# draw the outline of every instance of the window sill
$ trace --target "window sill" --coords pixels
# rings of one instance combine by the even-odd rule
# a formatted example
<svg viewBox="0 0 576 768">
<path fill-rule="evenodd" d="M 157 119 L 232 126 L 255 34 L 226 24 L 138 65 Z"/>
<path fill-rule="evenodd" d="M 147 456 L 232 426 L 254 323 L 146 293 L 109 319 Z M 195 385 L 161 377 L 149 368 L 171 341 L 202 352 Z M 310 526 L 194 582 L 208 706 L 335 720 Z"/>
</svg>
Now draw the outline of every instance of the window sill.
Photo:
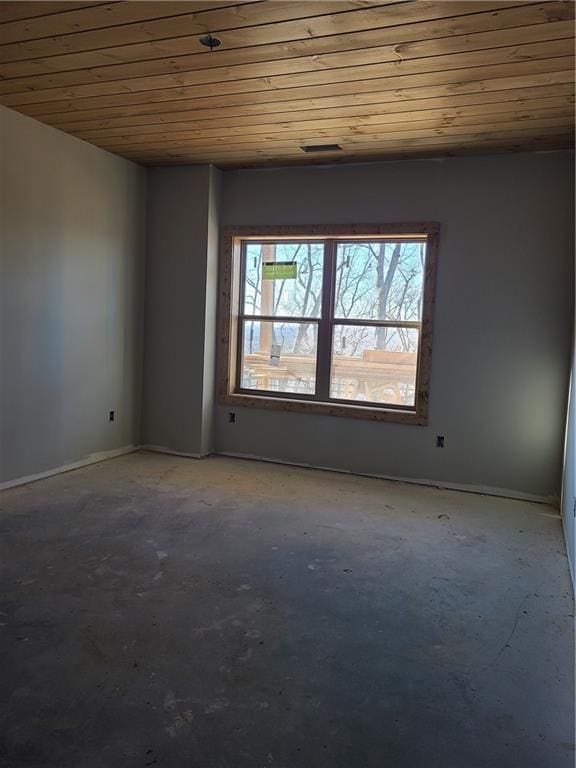
<svg viewBox="0 0 576 768">
<path fill-rule="evenodd" d="M 343 417 L 375 421 L 401 423 L 422 426 L 426 426 L 428 421 L 427 414 L 418 413 L 414 410 L 407 410 L 366 407 L 359 405 L 300 400 L 287 398 L 230 393 L 221 396 L 220 400 L 223 404 L 288 412 L 295 412 Z"/>
</svg>

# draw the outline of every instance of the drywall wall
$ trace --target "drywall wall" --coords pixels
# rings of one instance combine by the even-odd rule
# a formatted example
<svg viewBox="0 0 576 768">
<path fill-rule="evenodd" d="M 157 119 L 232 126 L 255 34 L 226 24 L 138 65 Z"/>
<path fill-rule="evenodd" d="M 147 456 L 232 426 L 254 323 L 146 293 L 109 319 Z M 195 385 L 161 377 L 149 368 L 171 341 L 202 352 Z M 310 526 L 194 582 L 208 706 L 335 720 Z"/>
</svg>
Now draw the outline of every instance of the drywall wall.
<svg viewBox="0 0 576 768">
<path fill-rule="evenodd" d="M 573 187 L 570 152 L 507 155 L 330 167 L 316 167 L 227 172 L 224 177 L 222 220 L 227 225 L 439 221 L 441 229 L 431 383 L 429 427 L 425 427 L 238 408 L 235 424 L 228 423 L 228 407 L 218 406 L 215 433 L 216 450 L 361 472 L 506 490 L 516 494 L 559 496 L 569 366 L 573 278 L 572 241 Z M 445 449 L 435 448 L 435 435 L 445 435 Z"/>
<path fill-rule="evenodd" d="M 576 581 L 576 338 L 573 359 L 566 431 L 563 482 L 562 489 L 562 511 L 564 530 L 573 583 Z"/>
<path fill-rule="evenodd" d="M 219 230 L 220 226 L 221 187 L 222 175 L 217 169 L 211 166 L 209 172 L 208 209 L 206 267 L 204 348 L 203 411 L 203 423 L 201 449 L 203 454 L 211 452 L 213 448 L 215 397 L 215 384 L 217 349 L 217 334 L 215 330 L 217 321 L 218 303 Z"/>
<path fill-rule="evenodd" d="M 148 179 L 147 246 L 143 423 L 143 443 L 148 446 L 193 455 L 202 455 L 212 449 L 212 423 L 214 407 L 214 388 L 215 312 L 217 289 L 217 258 L 219 186 L 220 172 L 208 165 L 150 169 Z"/>
<path fill-rule="evenodd" d="M 35 475 L 87 459 L 94 454 L 104 455 L 140 442 L 140 397 L 142 346 L 142 303 L 144 264 L 145 170 L 128 162 L 10 110 L 0 107 L 1 141 L 0 147 L 1 275 L 0 398 L 0 484 Z M 110 411 L 115 410 L 115 422 L 109 422 Z"/>
</svg>

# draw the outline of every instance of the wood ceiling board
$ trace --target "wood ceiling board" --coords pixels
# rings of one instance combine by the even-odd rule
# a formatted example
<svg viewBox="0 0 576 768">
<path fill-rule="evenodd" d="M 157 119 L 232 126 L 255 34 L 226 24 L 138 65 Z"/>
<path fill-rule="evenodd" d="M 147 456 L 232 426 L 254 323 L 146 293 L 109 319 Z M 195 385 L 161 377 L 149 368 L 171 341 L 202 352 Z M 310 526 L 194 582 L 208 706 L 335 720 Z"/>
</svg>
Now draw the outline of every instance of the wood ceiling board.
<svg viewBox="0 0 576 768">
<path fill-rule="evenodd" d="M 358 162 L 385 157 L 402 157 L 406 153 L 429 151 L 433 152 L 438 156 L 449 154 L 452 150 L 460 148 L 501 147 L 531 149 L 541 149 L 544 145 L 549 146 L 553 144 L 558 148 L 567 148 L 567 135 L 558 134 L 550 136 L 529 136 L 521 140 L 504 136 L 479 138 L 471 136 L 465 136 L 445 142 L 431 140 L 417 144 L 380 147 L 375 145 L 366 149 L 355 148 L 351 151 L 347 150 L 337 154 L 321 153 L 316 160 L 323 163 Z M 296 152 L 277 152 L 267 155 L 263 153 L 259 157 L 253 154 L 222 157 L 212 164 L 220 168 L 241 167 L 248 164 L 252 167 L 286 164 L 310 164 L 310 157 L 302 151 Z M 202 156 L 182 152 L 153 157 L 124 158 L 145 165 L 161 165 L 174 163 L 205 164 L 209 162 Z"/>
<path fill-rule="evenodd" d="M 495 97 L 487 93 L 487 98 L 477 103 L 466 104 L 466 97 L 455 98 L 456 104 L 435 104 L 431 98 L 405 102 L 395 107 L 383 108 L 381 104 L 361 104 L 329 109 L 312 109 L 300 111 L 278 112 L 267 117 L 266 123 L 268 130 L 280 130 L 293 123 L 309 123 L 311 129 L 322 127 L 319 123 L 328 120 L 348 120 L 352 118 L 365 124 L 366 120 L 376 119 L 380 122 L 399 122 L 403 120 L 417 120 L 423 116 L 427 118 L 437 117 L 446 118 L 462 116 L 484 115 L 501 112 L 528 113 L 538 110 L 559 109 L 571 115 L 575 97 L 565 85 L 565 90 L 555 95 L 549 93 L 550 88 L 542 89 L 541 98 L 520 98 L 505 91 L 500 100 L 488 101 Z M 212 119 L 194 120 L 170 123 L 163 122 L 132 126 L 119 126 L 93 129 L 79 128 L 73 129 L 75 135 L 87 141 L 121 135 L 129 141 L 132 137 L 158 134 L 169 135 L 175 131 L 197 131 L 205 136 L 204 131 L 215 130 L 225 131 L 232 129 L 238 133 L 253 132 L 262 126 L 262 118 L 258 115 L 225 118 L 220 116 Z"/>
<path fill-rule="evenodd" d="M 18 20 L 29 19 L 40 16 L 45 17 L 49 15 L 71 10 L 82 9 L 89 8 L 105 4 L 94 2 L 33 2 L 35 1 L 23 2 L 21 0 L 17 2 L 2 2 L 0 5 L 0 24 Z"/>
<path fill-rule="evenodd" d="M 344 149 L 332 162 L 380 156 L 473 150 L 501 145 L 507 149 L 569 144 L 573 125 L 574 4 L 570 2 L 448 2 L 373 0 L 354 2 L 223 2 L 214 3 L 132 2 L 92 4 L 29 19 L 6 21 L 0 29 L 10 33 L 0 50 L 0 102 L 118 153 L 144 162 L 211 162 L 228 165 L 327 162 L 330 158 L 303 155 L 300 144 L 339 143 Z M 198 33 L 208 32 L 221 34 L 223 47 L 211 53 L 198 49 Z"/>
<path fill-rule="evenodd" d="M 567 146 L 573 145 L 573 136 L 565 132 L 546 129 L 543 133 L 533 134 L 526 132 L 520 136 L 512 134 L 508 131 L 495 131 L 485 134 L 464 134 L 454 137 L 413 138 L 407 142 L 402 141 L 381 143 L 372 142 L 345 146 L 342 152 L 324 153 L 316 159 L 324 161 L 338 162 L 347 158 L 357 157 L 361 159 L 366 156 L 375 157 L 384 152 L 397 156 L 407 151 L 426 150 L 436 148 L 437 154 L 442 155 L 456 147 L 473 146 L 477 144 L 490 144 L 496 148 L 499 143 L 524 147 L 545 142 L 560 142 Z M 146 164 L 162 164 L 171 160 L 193 163 L 211 163 L 220 167 L 233 166 L 242 163 L 252 163 L 259 164 L 270 160 L 273 165 L 278 160 L 295 160 L 310 161 L 310 157 L 299 148 L 283 147 L 271 151 L 259 150 L 247 153 L 231 152 L 224 154 L 189 152 L 185 150 L 143 154 L 125 153 L 124 157 Z"/>
<path fill-rule="evenodd" d="M 374 143 L 345 148 L 336 154 L 322 153 L 314 160 L 339 162 L 357 157 L 359 162 L 364 162 L 365 157 L 372 158 L 379 155 L 399 156 L 406 152 L 429 151 L 435 150 L 437 155 L 441 156 L 459 147 L 490 145 L 495 148 L 499 144 L 520 147 L 526 147 L 554 142 L 563 143 L 566 148 L 574 145 L 572 137 L 560 132 L 541 136 L 527 134 L 521 137 L 511 135 L 505 132 L 483 135 L 473 134 L 447 138 L 426 139 L 413 139 L 408 145 L 400 142 L 381 145 Z M 300 149 L 286 148 L 280 151 L 254 153 L 250 152 L 243 155 L 239 153 L 224 155 L 189 153 L 185 151 L 142 156 L 124 155 L 124 159 L 148 165 L 153 164 L 160 165 L 173 161 L 197 165 L 210 164 L 221 168 L 238 166 L 247 163 L 257 165 L 265 163 L 275 165 L 279 162 L 295 161 L 310 162 L 309 156 Z"/>
<path fill-rule="evenodd" d="M 58 111 L 44 114 L 40 110 L 54 109 L 54 103 L 25 105 L 19 107 L 20 111 L 58 126 L 79 120 L 96 126 L 101 120 L 106 121 L 129 115 L 153 116 L 171 121 L 181 108 L 191 110 L 198 115 L 215 116 L 219 110 L 230 110 L 235 114 L 249 114 L 288 110 L 291 104 L 320 109 L 326 104 L 349 103 L 368 103 L 365 99 L 380 99 L 382 104 L 421 98 L 430 99 L 465 94 L 496 93 L 503 90 L 550 86 L 560 84 L 574 85 L 574 57 L 561 57 L 537 62 L 525 62 L 507 66 L 506 72 L 518 74 L 501 76 L 503 68 L 486 68 L 482 71 L 489 79 L 472 79 L 476 74 L 472 69 L 467 80 L 461 71 L 441 73 L 439 84 L 434 75 L 416 79 L 409 77 L 374 79 L 360 83 L 348 83 L 305 89 L 288 89 L 277 91 L 176 100 L 167 102 L 140 103 L 128 106 L 100 106 L 95 109 L 73 110 L 73 102 L 58 103 Z"/>
<path fill-rule="evenodd" d="M 217 9 L 221 6 L 232 6 L 224 1 L 213 5 L 211 10 L 195 9 L 188 3 L 167 3 L 179 15 L 166 18 L 106 28 L 3 45 L 0 51 L 0 62 L 37 60 L 47 57 L 73 61 L 76 55 L 93 56 L 92 63 L 79 66 L 96 66 L 122 60 L 135 61 L 141 58 L 159 58 L 168 45 L 184 46 L 184 53 L 205 52 L 198 42 L 198 36 L 209 33 L 220 36 L 226 49 L 242 45 L 261 45 L 262 43 L 308 36 L 306 18 L 317 31 L 324 30 L 324 34 L 332 34 L 331 28 L 339 29 L 343 22 L 334 20 L 331 15 L 394 4 L 402 4 L 406 0 L 338 0 L 309 3 L 275 0 L 271 3 L 245 2 L 234 6 Z M 164 55 L 178 55 L 176 47 Z M 502 2 L 491 5 L 502 7 Z"/>
<path fill-rule="evenodd" d="M 371 67 L 355 74 L 361 79 L 326 83 L 290 84 L 290 80 L 272 83 L 277 87 L 262 88 L 261 80 L 253 80 L 243 83 L 234 91 L 232 87 L 215 87 L 184 86 L 173 88 L 84 97 L 68 97 L 46 101 L 40 101 L 37 93 L 10 95 L 0 98 L 0 102 L 33 117 L 56 114 L 67 114 L 88 109 L 97 110 L 98 114 L 105 115 L 108 108 L 128 109 L 135 105 L 155 110 L 171 108 L 171 102 L 194 101 L 196 107 L 235 104 L 277 102 L 302 97 L 315 98 L 354 93 L 372 93 L 383 89 L 392 90 L 447 84 L 458 85 L 515 77 L 528 79 L 546 74 L 569 71 L 572 83 L 574 79 L 574 55 L 562 55 L 522 61 L 486 63 L 486 57 L 481 57 L 483 62 L 474 68 L 461 66 L 461 58 L 454 66 L 444 70 L 406 72 L 406 65 L 400 73 L 397 65 L 378 69 Z"/>
<path fill-rule="evenodd" d="M 348 136 L 339 139 L 341 149 L 333 154 L 337 158 L 351 152 L 364 153 L 370 151 L 374 153 L 386 150 L 398 152 L 408 148 L 422 146 L 435 146 L 442 149 L 460 143 L 471 143 L 481 140 L 507 141 L 525 144 L 528 141 L 537 138 L 563 137 L 566 147 L 573 146 L 573 137 L 568 128 L 562 126 L 526 128 L 522 131 L 511 130 L 499 125 L 492 130 L 488 130 L 488 126 L 468 126 L 447 134 L 436 135 L 428 132 L 401 138 L 383 138 L 380 134 L 364 136 L 365 141 L 350 141 Z M 225 162 L 249 161 L 256 163 L 277 157 L 299 157 L 304 153 L 299 143 L 273 145 L 265 149 L 261 147 L 230 148 L 226 149 L 222 147 L 218 150 L 186 146 L 164 147 L 160 150 L 141 150 L 121 148 L 116 154 L 136 162 L 162 161 L 172 158 L 186 159 L 187 162 L 200 164 L 207 163 L 218 166 Z M 330 154 L 321 152 L 313 160 Z"/>
<path fill-rule="evenodd" d="M 337 144 L 345 151 L 372 149 L 377 150 L 388 147 L 396 149 L 424 143 L 447 144 L 479 138 L 494 137 L 520 141 L 536 137 L 568 135 L 570 128 L 565 124 L 555 124 L 543 125 L 544 121 L 534 121 L 533 125 L 527 124 L 519 128 L 510 123 L 496 123 L 477 126 L 472 125 L 436 130 L 428 128 L 408 134 L 398 133 L 385 134 L 381 133 L 365 134 L 361 136 L 347 135 L 338 132 L 326 137 L 328 144 Z M 306 137 L 299 141 L 295 137 L 290 140 L 272 142 L 268 145 L 258 143 L 235 145 L 189 145 L 185 142 L 178 143 L 160 148 L 120 147 L 116 153 L 128 158 L 138 160 L 150 158 L 160 158 L 185 154 L 201 162 L 220 163 L 223 159 L 252 158 L 256 161 L 263 158 L 292 154 L 299 155 L 302 151 L 301 147 L 306 145 Z"/>
<path fill-rule="evenodd" d="M 165 148 L 190 149 L 208 149 L 208 151 L 221 152 L 223 147 L 225 152 L 261 150 L 267 152 L 277 147 L 292 146 L 296 148 L 310 144 L 314 141 L 319 144 L 353 144 L 368 141 L 392 140 L 407 141 L 411 138 L 458 135 L 464 133 L 470 134 L 473 127 L 481 127 L 483 131 L 504 130 L 521 134 L 528 130 L 563 128 L 557 132 L 567 133 L 572 123 L 572 116 L 559 115 L 546 118 L 525 118 L 521 120 L 506 119 L 500 115 L 488 117 L 484 122 L 468 118 L 455 119 L 448 126 L 433 120 L 383 126 L 373 125 L 349 127 L 345 126 L 337 126 L 312 132 L 297 130 L 263 136 L 251 135 L 243 137 L 190 138 L 183 135 L 181 139 L 169 139 L 158 142 L 145 142 L 135 141 L 129 144 L 115 143 L 111 141 L 96 141 L 96 145 L 105 148 L 110 151 L 143 153 L 157 151 L 162 152 Z"/>
<path fill-rule="evenodd" d="M 223 108 L 195 110 L 157 114 L 76 121 L 72 117 L 50 120 L 51 124 L 87 140 L 108 130 L 104 135 L 121 135 L 125 128 L 144 128 L 148 126 L 164 126 L 169 130 L 174 123 L 186 121 L 189 127 L 211 127 L 215 125 L 245 125 L 259 123 L 263 125 L 285 121 L 297 115 L 301 120 L 335 116 L 369 114 L 374 110 L 380 114 L 391 114 L 411 111 L 468 107 L 496 111 L 498 105 L 504 103 L 512 106 L 529 105 L 536 109 L 535 100 L 544 108 L 546 99 L 562 98 L 564 104 L 574 104 L 574 87 L 569 82 L 549 85 L 452 95 L 447 91 L 441 95 L 431 96 L 426 89 L 413 89 L 424 98 L 394 98 L 395 91 L 324 98 L 321 105 L 316 101 L 304 99 L 290 102 Z"/>
<path fill-rule="evenodd" d="M 215 66 L 194 70 L 179 71 L 178 58 L 172 67 L 177 72 L 167 75 L 151 75 L 146 72 L 150 62 L 140 62 L 129 66 L 130 73 L 126 73 L 126 79 L 110 79 L 112 67 L 76 71 L 9 79 L 5 79 L 0 70 L 0 95 L 25 91 L 44 91 L 49 95 L 69 86 L 78 96 L 129 90 L 143 90 L 184 85 L 196 85 L 235 82 L 258 78 L 290 77 L 346 69 L 351 70 L 348 79 L 355 79 L 354 74 L 359 67 L 389 63 L 399 68 L 405 62 L 434 57 L 442 58 L 454 54 L 470 55 L 479 51 L 495 52 L 520 46 L 543 46 L 548 42 L 565 41 L 564 54 L 574 53 L 574 26 L 572 21 L 559 21 L 510 29 L 447 37 L 395 45 L 380 45 L 366 49 L 338 51 L 333 53 L 301 56 L 232 66 Z M 192 57 L 196 61 L 218 61 L 215 54 L 208 53 Z M 512 58 L 536 58 L 527 50 L 520 49 Z"/>
<path fill-rule="evenodd" d="M 571 36 L 559 39 L 489 48 L 483 48 L 442 55 L 425 56 L 426 43 L 412 50 L 411 55 L 399 60 L 391 49 L 370 49 L 362 53 L 363 64 L 352 64 L 354 52 L 286 60 L 279 67 L 277 62 L 183 73 L 173 76 L 148 77 L 94 84 L 36 90 L 32 88 L 26 92 L 19 91 L 22 80 L 0 81 L 0 93 L 3 103 L 7 106 L 66 98 L 70 99 L 112 95 L 186 86 L 193 86 L 196 96 L 206 96 L 215 92 L 226 94 L 320 85 L 330 83 L 355 82 L 382 77 L 396 77 L 402 74 L 423 74 L 448 70 L 478 68 L 489 65 L 569 56 L 574 54 L 574 41 Z M 520 28 L 524 40 L 536 35 L 535 30 L 540 30 L 550 25 L 538 25 L 534 27 Z M 568 22 L 557 22 L 558 34 L 568 34 Z M 475 43 L 482 46 L 485 40 Z"/>
<path fill-rule="evenodd" d="M 431 4 L 424 2 L 358 10 L 345 11 L 346 3 L 336 3 L 339 13 L 288 22 L 231 30 L 224 34 L 213 31 L 223 42 L 223 47 L 211 53 L 200 44 L 198 34 L 120 47 L 111 47 L 98 51 L 54 56 L 54 48 L 49 58 L 26 57 L 19 46 L 0 46 L 0 74 L 4 77 L 21 77 L 74 70 L 108 67 L 99 78 L 111 80 L 131 77 L 136 65 L 148 60 L 147 75 L 233 65 L 368 47 L 414 41 L 571 19 L 574 15 L 574 8 L 561 1 L 502 8 L 502 3 L 492 3 L 488 9 L 478 12 L 478 3 L 463 2 L 459 4 L 440 2 Z M 82 72 L 83 81 L 89 82 L 98 80 L 93 72 Z M 170 20 L 182 30 L 184 18 Z M 27 60 L 10 62 L 16 54 Z M 401 10 L 406 23 L 397 24 Z M 445 19 L 451 6 L 454 15 Z M 288 3 L 290 9 L 299 4 Z"/>
<path fill-rule="evenodd" d="M 566 137 L 543 137 L 522 142 L 503 140 L 477 141 L 457 145 L 451 144 L 444 147 L 437 145 L 417 147 L 411 149 L 356 153 L 343 153 L 338 157 L 318 157 L 314 165 L 342 165 L 359 162 L 364 163 L 382 162 L 384 160 L 394 160 L 437 159 L 441 157 L 451 157 L 519 152 L 550 151 L 567 149 Z M 229 162 L 223 162 L 217 166 L 224 170 L 264 168 L 269 167 L 293 167 L 310 165 L 310 159 L 303 153 L 299 156 L 280 157 L 254 162 L 249 160 Z M 184 160 L 160 162 L 160 165 L 182 165 Z M 158 166 L 158 162 L 142 163 L 149 166 Z"/>
<path fill-rule="evenodd" d="M 38 3 L 18 2 L 19 6 L 38 5 L 58 5 L 63 7 L 59 13 L 21 21 L 8 22 L 0 28 L 2 44 L 9 44 L 39 39 L 58 38 L 88 30 L 110 28 L 119 25 L 144 22 L 148 20 L 216 9 L 214 8 L 242 5 L 249 0 L 221 0 L 221 2 L 189 2 L 185 0 L 154 2 L 143 0 L 121 0 L 120 2 L 98 3 Z M 1 2 L 0 9 L 5 4 Z"/>
<path fill-rule="evenodd" d="M 265 132 L 266 137 L 281 135 L 289 131 L 298 130 L 313 134 L 342 127 L 357 131 L 374 125 L 417 124 L 420 120 L 428 123 L 451 124 L 458 119 L 479 123 L 501 115 L 506 119 L 521 120 L 532 119 L 537 112 L 539 117 L 565 117 L 572 119 L 574 99 L 544 99 L 542 103 L 516 106 L 512 103 L 504 102 L 494 105 L 492 109 L 486 109 L 486 104 L 474 108 L 436 109 L 390 113 L 370 112 L 362 111 L 352 116 L 356 118 L 352 122 L 347 114 L 331 117 L 319 115 L 312 119 L 298 120 L 296 115 L 282 122 L 265 124 L 264 128 L 261 123 L 227 126 L 218 124 L 204 127 L 195 127 L 184 124 L 178 129 L 166 130 L 165 126 L 150 126 L 158 130 L 138 133 L 75 133 L 82 139 L 97 142 L 102 146 L 109 144 L 117 147 L 123 145 L 136 145 L 149 142 L 161 142 L 192 138 L 210 139 L 218 137 L 226 141 L 233 141 L 235 137 L 261 136 Z"/>
</svg>

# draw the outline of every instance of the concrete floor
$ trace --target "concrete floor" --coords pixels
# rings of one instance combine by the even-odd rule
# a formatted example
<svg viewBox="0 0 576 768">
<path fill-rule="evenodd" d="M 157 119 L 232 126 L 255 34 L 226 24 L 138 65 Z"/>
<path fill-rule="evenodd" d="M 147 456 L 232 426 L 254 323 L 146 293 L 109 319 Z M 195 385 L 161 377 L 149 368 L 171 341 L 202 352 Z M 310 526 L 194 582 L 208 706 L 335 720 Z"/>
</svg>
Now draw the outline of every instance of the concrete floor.
<svg viewBox="0 0 576 768">
<path fill-rule="evenodd" d="M 142 452 L 4 492 L 1 498 L 0 530 L 4 589 L 0 607 L 1 659 L 7 663 L 1 684 L 0 765 L 4 768 L 128 768 L 145 766 L 168 768 L 564 768 L 573 767 L 573 601 L 558 516 L 546 506 L 220 457 L 199 461 Z"/>
</svg>

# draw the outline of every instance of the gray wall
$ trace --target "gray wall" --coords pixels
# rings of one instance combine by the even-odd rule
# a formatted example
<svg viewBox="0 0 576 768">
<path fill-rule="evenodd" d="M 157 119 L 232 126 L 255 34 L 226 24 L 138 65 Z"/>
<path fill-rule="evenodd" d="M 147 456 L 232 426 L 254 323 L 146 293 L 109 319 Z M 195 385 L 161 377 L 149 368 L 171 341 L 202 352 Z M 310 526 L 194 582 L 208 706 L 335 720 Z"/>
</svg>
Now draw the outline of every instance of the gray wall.
<svg viewBox="0 0 576 768">
<path fill-rule="evenodd" d="M 221 209 L 221 198 L 222 176 L 221 172 L 211 166 L 209 173 L 209 200 L 207 231 L 205 320 L 204 339 L 204 370 L 203 393 L 203 424 L 201 448 L 202 453 L 212 452 L 214 446 L 214 422 L 217 352 L 217 334 L 216 329 L 218 306 L 218 290 L 219 236 Z"/>
<path fill-rule="evenodd" d="M 573 299 L 571 156 L 564 152 L 363 165 L 219 173 L 209 166 L 154 169 L 149 173 L 145 371 L 141 377 L 141 346 L 145 170 L 11 111 L 0 108 L 2 201 L 1 421 L 2 443 L 0 482 L 46 471 L 100 453 L 139 443 L 141 414 L 145 443 L 193 454 L 216 450 L 383 475 L 508 490 L 515 493 L 546 496 L 559 494 Z M 435 220 L 442 222 L 429 422 L 428 428 L 237 408 L 237 424 L 228 423 L 228 407 L 214 406 L 216 263 L 219 218 L 225 224 L 376 222 Z M 435 449 L 435 434 L 446 435 L 446 448 Z M 141 412 L 139 392 L 143 377 L 146 392 Z M 108 410 L 116 410 L 117 421 L 108 422 Z"/>
<path fill-rule="evenodd" d="M 573 275 L 573 195 L 571 154 L 558 152 L 346 166 L 227 172 L 224 176 L 223 224 L 297 224 L 351 222 L 401 222 L 432 220 L 442 222 L 434 335 L 429 427 L 423 427 L 239 408 L 235 425 L 228 423 L 228 407 L 217 407 L 215 445 L 217 450 L 383 475 L 493 488 L 537 496 L 559 496 L 569 366 Z M 446 448 L 435 448 L 435 435 L 446 435 Z"/>
<path fill-rule="evenodd" d="M 576 338 L 575 344 L 571 378 L 571 383 L 566 433 L 563 483 L 562 492 L 562 512 L 565 536 L 573 583 L 576 581 L 576 445 Z"/>
<path fill-rule="evenodd" d="M 141 320 L 144 257 L 145 171 L 140 167 L 0 106 L 1 315 L 0 358 L 0 483 L 36 474 L 87 458 L 91 454 L 119 449 L 140 442 Z M 116 410 L 116 421 L 109 423 L 109 410 Z"/>
<path fill-rule="evenodd" d="M 143 444 L 179 452 L 199 455 L 211 451 L 214 395 L 215 304 L 216 300 L 219 185 L 220 173 L 209 165 L 168 168 L 153 168 L 148 173 L 147 259 L 146 282 L 143 432 Z"/>
</svg>

